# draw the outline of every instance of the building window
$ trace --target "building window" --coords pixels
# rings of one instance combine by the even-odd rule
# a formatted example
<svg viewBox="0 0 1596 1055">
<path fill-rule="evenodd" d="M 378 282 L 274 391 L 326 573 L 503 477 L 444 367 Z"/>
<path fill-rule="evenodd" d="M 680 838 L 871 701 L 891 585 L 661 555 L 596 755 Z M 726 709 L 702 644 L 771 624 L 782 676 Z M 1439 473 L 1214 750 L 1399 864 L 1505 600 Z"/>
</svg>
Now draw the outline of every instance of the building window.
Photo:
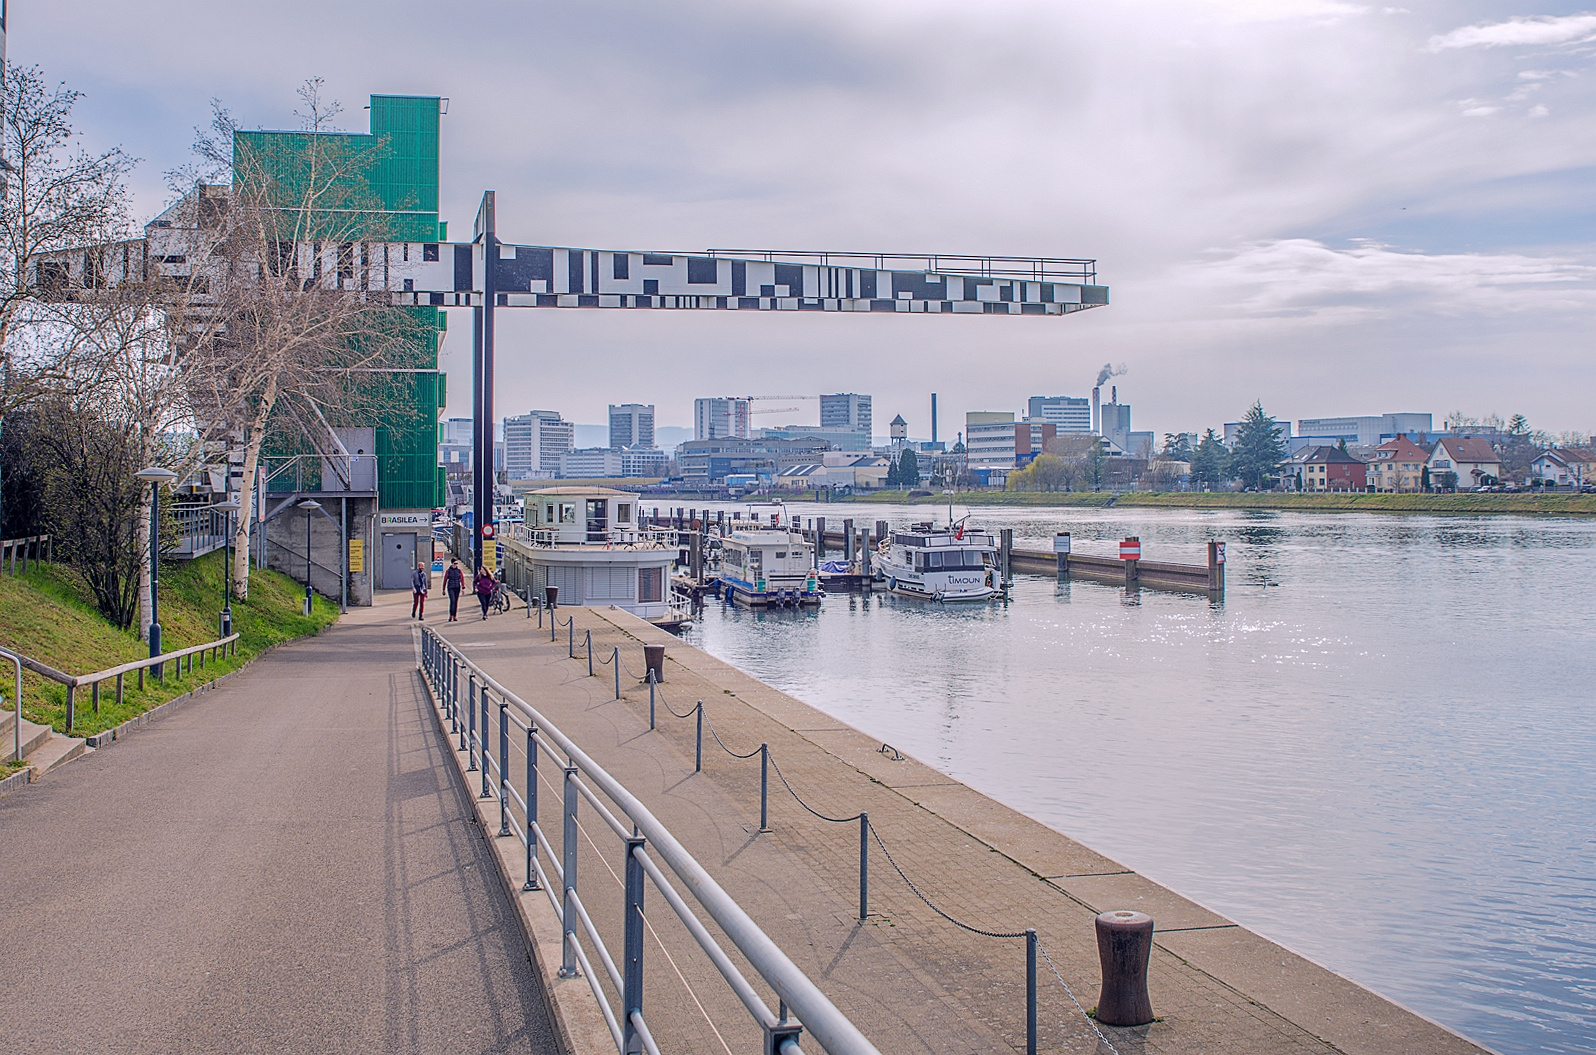
<svg viewBox="0 0 1596 1055">
<path fill-rule="evenodd" d="M 638 568 L 638 602 L 643 603 L 661 603 L 663 599 L 664 568 Z"/>
<path fill-rule="evenodd" d="M 619 524 L 631 524 L 631 512 L 632 506 L 628 503 L 619 503 L 616 508 L 616 522 Z"/>
</svg>

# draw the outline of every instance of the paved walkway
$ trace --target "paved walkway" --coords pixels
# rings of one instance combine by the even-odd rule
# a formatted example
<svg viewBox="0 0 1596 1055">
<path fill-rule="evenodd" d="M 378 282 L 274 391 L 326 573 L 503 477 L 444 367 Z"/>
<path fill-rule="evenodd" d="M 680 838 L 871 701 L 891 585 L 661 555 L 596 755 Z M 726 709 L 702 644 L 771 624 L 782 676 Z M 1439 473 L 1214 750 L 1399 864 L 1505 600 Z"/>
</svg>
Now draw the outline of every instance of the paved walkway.
<svg viewBox="0 0 1596 1055">
<path fill-rule="evenodd" d="M 607 659 L 617 644 L 633 675 L 642 671 L 642 641 L 668 644 L 665 696 L 679 714 L 702 698 L 710 721 L 731 750 L 744 754 L 767 742 L 783 774 L 816 811 L 843 818 L 865 809 L 902 870 L 947 912 L 983 929 L 1012 932 L 1031 926 L 1084 1007 L 1096 1005 L 1099 976 L 1092 918 L 1098 911 L 1131 907 L 1151 912 L 1160 928 L 1149 978 L 1158 1023 L 1133 1030 L 1103 1029 L 1118 1052 L 1282 1053 L 1477 1052 L 1481 1049 L 1123 868 L 911 759 L 892 760 L 860 733 L 620 612 L 596 609 L 564 609 L 576 618 L 576 651 L 591 628 L 596 658 Z M 518 691 L 642 799 L 783 949 L 884 1052 L 947 1055 L 1024 1050 L 1024 946 L 959 930 L 919 900 L 872 843 L 870 918 L 857 921 L 858 824 L 829 824 L 804 811 L 771 772 L 770 832 L 759 832 L 759 759 L 734 759 L 705 732 L 703 773 L 694 773 L 693 722 L 673 719 L 660 704 L 657 731 L 648 730 L 648 689 L 623 673 L 623 700 L 614 700 L 613 668 L 570 659 L 564 630 L 556 644 L 519 611 L 484 622 L 474 619 L 438 628 L 500 681 Z M 663 1050 L 718 1055 L 756 1049 L 758 1033 L 668 911 L 656 907 L 645 951 L 645 1011 Z M 620 844 L 585 805 L 579 874 L 583 900 L 612 949 L 620 949 Z M 1042 1051 L 1107 1051 L 1044 964 L 1040 978 Z M 558 768 L 543 761 L 544 830 L 558 842 Z M 520 789 L 525 759 L 515 735 L 510 768 Z"/>
<path fill-rule="evenodd" d="M 446 748 L 415 675 L 411 626 L 392 599 L 352 615 L 321 636 L 277 650 L 184 708 L 0 801 L 0 955 L 7 976 L 0 1030 L 8 1049 L 30 1052 L 553 1052 L 553 1035 L 518 922 L 447 762 Z"/>
</svg>

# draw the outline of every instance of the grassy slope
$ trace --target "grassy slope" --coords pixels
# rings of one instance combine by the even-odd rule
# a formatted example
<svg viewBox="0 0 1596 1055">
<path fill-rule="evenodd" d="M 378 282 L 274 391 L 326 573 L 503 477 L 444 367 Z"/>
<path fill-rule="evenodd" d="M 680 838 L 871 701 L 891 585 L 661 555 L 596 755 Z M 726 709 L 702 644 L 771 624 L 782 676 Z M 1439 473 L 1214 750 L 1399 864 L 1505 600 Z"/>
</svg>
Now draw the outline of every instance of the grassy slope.
<svg viewBox="0 0 1596 1055">
<path fill-rule="evenodd" d="M 1342 494 L 1198 492 L 1170 493 L 1049 492 L 963 491 L 954 496 L 955 504 L 1058 507 L 1152 507 L 1234 509 L 1275 509 L 1320 512 L 1426 512 L 1433 513 L 1546 515 L 1561 516 L 1596 515 L 1596 495 L 1468 494 Z M 945 505 L 949 498 L 944 495 L 909 500 L 904 491 L 884 491 L 850 500 L 858 502 Z"/>
<path fill-rule="evenodd" d="M 16 577 L 0 576 L 0 644 L 70 674 L 84 674 L 148 656 L 147 647 L 134 630 L 121 631 L 98 615 L 86 586 L 69 566 L 55 564 Z M 114 679 L 103 684 L 100 714 L 93 714 L 88 688 L 77 690 L 74 735 L 103 731 L 238 667 L 271 645 L 316 631 L 337 620 L 337 605 L 317 596 L 311 618 L 302 617 L 303 587 L 277 572 L 255 570 L 250 574 L 250 600 L 233 604 L 234 628 L 240 635 L 236 655 L 194 670 L 191 675 L 174 676 L 169 668 L 164 684 L 147 677 L 145 690 L 138 690 L 136 674 L 126 678 L 124 704 L 116 706 Z M 223 589 L 221 552 L 192 561 L 162 564 L 160 612 L 164 647 L 169 651 L 216 639 Z M 25 671 L 23 691 L 24 713 L 29 719 L 65 731 L 65 686 Z M 0 665 L 0 686 L 9 707 L 15 668 Z"/>
</svg>

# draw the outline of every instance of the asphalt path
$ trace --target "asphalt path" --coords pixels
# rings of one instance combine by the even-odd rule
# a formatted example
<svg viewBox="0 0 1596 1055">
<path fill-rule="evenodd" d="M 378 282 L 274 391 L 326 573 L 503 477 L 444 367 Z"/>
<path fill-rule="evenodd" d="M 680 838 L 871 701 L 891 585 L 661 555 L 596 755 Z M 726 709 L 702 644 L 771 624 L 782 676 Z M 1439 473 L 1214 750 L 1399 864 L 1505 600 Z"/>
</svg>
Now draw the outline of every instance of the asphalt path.
<svg viewBox="0 0 1596 1055">
<path fill-rule="evenodd" d="M 0 1000 L 0 1035 L 9 1050 L 33 1052 L 556 1052 L 556 1044 L 525 942 L 416 678 L 411 629 L 395 608 L 358 611 L 321 636 L 280 648 L 183 709 L 0 800 L 0 952 L 10 984 Z"/>
</svg>

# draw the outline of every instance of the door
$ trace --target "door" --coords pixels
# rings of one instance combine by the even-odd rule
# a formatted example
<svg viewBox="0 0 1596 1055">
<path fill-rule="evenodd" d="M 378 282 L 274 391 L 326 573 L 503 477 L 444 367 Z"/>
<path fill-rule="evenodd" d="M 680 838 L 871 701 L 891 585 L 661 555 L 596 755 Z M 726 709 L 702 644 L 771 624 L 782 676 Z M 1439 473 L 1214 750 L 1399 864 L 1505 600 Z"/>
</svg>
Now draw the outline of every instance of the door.
<svg viewBox="0 0 1596 1055">
<path fill-rule="evenodd" d="M 380 589 L 409 589 L 412 574 L 416 565 L 416 535 L 412 533 L 391 533 L 383 532 L 381 538 L 382 557 Z"/>
<path fill-rule="evenodd" d="M 598 499 L 588 499 L 586 503 L 586 521 L 587 541 L 592 542 L 607 542 L 608 521 L 607 512 L 607 499 Z"/>
</svg>

